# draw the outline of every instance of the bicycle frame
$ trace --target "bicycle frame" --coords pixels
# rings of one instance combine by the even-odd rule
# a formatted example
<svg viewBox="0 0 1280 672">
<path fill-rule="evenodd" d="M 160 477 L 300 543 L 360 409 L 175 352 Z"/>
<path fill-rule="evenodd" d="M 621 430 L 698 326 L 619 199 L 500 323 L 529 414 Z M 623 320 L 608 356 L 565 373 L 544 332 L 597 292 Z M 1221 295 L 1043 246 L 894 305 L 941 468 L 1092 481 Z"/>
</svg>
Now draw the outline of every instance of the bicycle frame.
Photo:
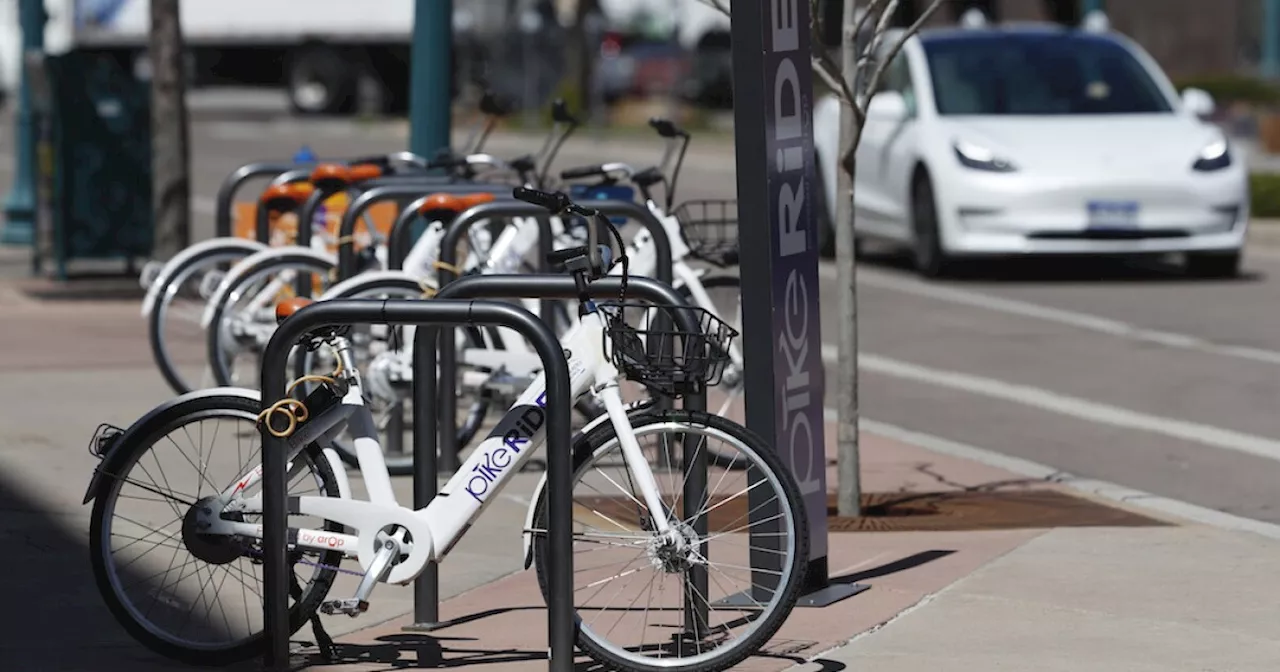
<svg viewBox="0 0 1280 672">
<path fill-rule="evenodd" d="M 507 413 L 426 508 L 415 511 L 397 504 L 370 411 L 363 403 L 359 374 L 347 341 L 335 338 L 331 344 L 343 362 L 348 389 L 341 402 L 303 425 L 290 440 L 289 470 L 292 474 L 300 450 L 310 442 L 340 430 L 343 421 L 354 438 L 359 467 L 369 493 L 369 501 L 341 497 L 301 496 L 290 508 L 295 515 L 314 515 L 356 529 L 357 536 L 319 530 L 290 528 L 297 547 L 319 550 L 339 550 L 356 556 L 367 572 L 383 532 L 393 524 L 407 529 L 413 541 L 402 544 L 402 552 L 408 556 L 392 568 L 385 582 L 404 583 L 415 579 L 429 562 L 440 562 L 522 466 L 545 442 L 546 383 L 541 373 L 512 405 Z M 635 437 L 617 383 L 621 374 L 604 356 L 603 343 L 606 337 L 603 318 L 593 311 L 560 340 L 568 355 L 572 399 L 558 400 L 554 403 L 570 403 L 589 391 L 603 401 L 618 436 L 625 461 L 650 511 L 665 511 L 656 481 Z M 261 496 L 239 499 L 237 495 L 261 480 L 261 465 L 228 487 L 210 505 L 210 511 L 261 513 Z M 209 524 L 208 533 L 262 537 L 260 524 L 235 522 L 211 514 L 202 520 Z M 658 535 L 671 530 L 666 516 L 652 516 Z M 332 464 L 336 473 L 344 468 L 339 461 Z"/>
</svg>

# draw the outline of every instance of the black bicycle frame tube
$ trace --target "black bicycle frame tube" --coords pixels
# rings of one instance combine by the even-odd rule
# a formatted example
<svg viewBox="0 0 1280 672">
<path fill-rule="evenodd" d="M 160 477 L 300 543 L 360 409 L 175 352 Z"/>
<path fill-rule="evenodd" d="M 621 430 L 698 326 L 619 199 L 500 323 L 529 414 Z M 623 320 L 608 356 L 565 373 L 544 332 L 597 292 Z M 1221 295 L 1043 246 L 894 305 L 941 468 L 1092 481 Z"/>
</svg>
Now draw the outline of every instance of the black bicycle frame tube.
<svg viewBox="0 0 1280 672">
<path fill-rule="evenodd" d="M 286 363 L 291 350 L 308 335 L 327 327 L 357 324 L 440 326 L 498 326 L 512 329 L 528 340 L 541 360 L 546 377 L 547 398 L 548 510 L 549 520 L 548 545 L 559 561 L 548 569 L 548 636 L 550 648 L 550 669 L 556 672 L 573 671 L 574 628 L 571 493 L 570 386 L 567 362 L 554 333 L 533 314 L 517 306 L 493 301 L 435 301 L 350 299 L 327 301 L 306 306 L 280 324 L 273 334 L 263 354 L 261 376 L 262 403 L 263 409 L 288 397 L 286 390 Z M 264 633 L 268 641 L 263 660 L 268 671 L 289 669 L 289 597 L 287 463 L 288 439 L 273 437 L 265 422 L 261 427 L 263 468 Z"/>
<path fill-rule="evenodd" d="M 290 163 L 261 162 L 242 165 L 227 176 L 219 188 L 215 201 L 215 237 L 228 237 L 232 235 L 232 210 L 236 193 L 251 179 L 277 175 L 298 166 L 298 164 Z"/>
<path fill-rule="evenodd" d="M 439 468 L 450 474 L 459 468 L 456 407 L 457 369 L 456 352 L 451 345 L 440 350 L 441 334 L 439 328 L 417 329 L 414 344 L 414 408 L 427 409 L 416 416 L 413 438 L 415 508 L 422 508 L 433 496 Z M 479 275 L 465 277 L 441 288 L 435 300 L 519 298 L 575 298 L 579 295 L 573 278 L 565 275 Z M 705 451 L 694 449 L 690 455 L 686 444 L 683 465 L 686 477 L 683 493 L 686 510 L 702 511 L 707 495 L 707 456 Z M 421 575 L 415 582 L 415 630 L 430 630 L 438 619 L 438 574 Z M 691 304 L 670 285 L 648 277 L 628 277 L 627 293 L 655 304 L 681 308 Z M 705 601 L 685 600 L 686 627 L 690 633 L 700 633 L 707 622 L 707 605 Z M 621 277 L 612 276 L 594 281 L 588 286 L 592 296 L 598 298 L 617 297 L 622 289 Z M 705 566 L 699 565 L 689 569 L 688 579 L 695 595 L 708 595 L 708 574 Z M 676 318 L 680 329 L 693 333 L 700 331 L 700 323 L 689 310 L 676 310 Z M 700 394 L 683 396 L 682 407 L 687 410 L 704 412 L 707 406 L 705 388 Z M 695 532 L 705 538 L 708 528 L 706 515 L 692 521 Z M 708 551 L 705 542 L 699 551 L 707 558 Z M 425 500 L 416 499 L 422 492 Z"/>
</svg>

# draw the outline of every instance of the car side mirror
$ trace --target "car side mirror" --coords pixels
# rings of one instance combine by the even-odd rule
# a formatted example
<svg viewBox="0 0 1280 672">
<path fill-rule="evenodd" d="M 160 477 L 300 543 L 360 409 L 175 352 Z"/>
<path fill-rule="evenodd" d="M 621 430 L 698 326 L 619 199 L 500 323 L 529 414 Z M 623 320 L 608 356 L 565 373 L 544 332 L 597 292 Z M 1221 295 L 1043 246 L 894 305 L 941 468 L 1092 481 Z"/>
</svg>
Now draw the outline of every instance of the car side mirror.
<svg viewBox="0 0 1280 672">
<path fill-rule="evenodd" d="M 906 99 L 899 91 L 885 90 L 877 93 L 872 97 L 867 110 L 867 116 L 889 120 L 900 120 L 906 118 L 910 112 Z"/>
<path fill-rule="evenodd" d="M 1182 92 L 1182 103 L 1185 109 L 1198 117 L 1202 118 L 1211 116 L 1215 110 L 1215 103 L 1211 95 L 1207 92 L 1199 88 L 1189 87 Z"/>
</svg>

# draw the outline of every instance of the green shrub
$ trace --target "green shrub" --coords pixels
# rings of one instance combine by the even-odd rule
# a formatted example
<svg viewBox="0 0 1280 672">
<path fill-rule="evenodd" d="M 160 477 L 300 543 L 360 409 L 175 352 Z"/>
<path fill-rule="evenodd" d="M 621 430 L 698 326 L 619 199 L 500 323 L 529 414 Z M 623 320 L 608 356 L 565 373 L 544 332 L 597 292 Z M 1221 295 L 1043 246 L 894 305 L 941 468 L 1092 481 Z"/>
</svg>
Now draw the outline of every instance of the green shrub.
<svg viewBox="0 0 1280 672">
<path fill-rule="evenodd" d="M 1181 91 L 1187 88 L 1199 88 L 1210 94 L 1219 105 L 1234 103 L 1246 103 L 1268 105 L 1280 102 L 1280 87 L 1261 78 L 1238 75 L 1213 75 L 1206 76 L 1183 78 L 1174 81 L 1176 88 Z"/>
<path fill-rule="evenodd" d="M 1250 178 L 1251 204 L 1251 216 L 1259 218 L 1280 218 L 1280 173 L 1251 173 Z"/>
</svg>

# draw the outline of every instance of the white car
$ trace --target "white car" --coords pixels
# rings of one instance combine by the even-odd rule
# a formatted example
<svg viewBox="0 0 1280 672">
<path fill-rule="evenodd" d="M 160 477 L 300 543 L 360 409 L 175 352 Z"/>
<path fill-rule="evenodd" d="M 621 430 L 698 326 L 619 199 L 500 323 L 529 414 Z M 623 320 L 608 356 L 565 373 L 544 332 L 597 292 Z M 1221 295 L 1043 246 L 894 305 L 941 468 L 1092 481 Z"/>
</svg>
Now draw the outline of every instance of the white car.
<svg viewBox="0 0 1280 672">
<path fill-rule="evenodd" d="M 1184 253 L 1187 272 L 1203 276 L 1236 275 L 1249 217 L 1248 170 L 1218 127 L 1201 119 L 1212 113 L 1214 103 L 1207 93 L 1190 88 L 1179 95 L 1152 57 L 1131 41 L 1107 30 L 1031 24 L 928 29 L 907 40 L 871 101 L 858 151 L 854 190 L 855 240 L 877 239 L 910 247 L 919 273 L 935 277 L 949 272 L 959 260 L 984 256 Z M 815 104 L 815 141 L 823 189 L 818 212 L 833 215 L 840 104 L 830 96 Z M 829 252 L 832 231 L 821 234 Z"/>
</svg>

